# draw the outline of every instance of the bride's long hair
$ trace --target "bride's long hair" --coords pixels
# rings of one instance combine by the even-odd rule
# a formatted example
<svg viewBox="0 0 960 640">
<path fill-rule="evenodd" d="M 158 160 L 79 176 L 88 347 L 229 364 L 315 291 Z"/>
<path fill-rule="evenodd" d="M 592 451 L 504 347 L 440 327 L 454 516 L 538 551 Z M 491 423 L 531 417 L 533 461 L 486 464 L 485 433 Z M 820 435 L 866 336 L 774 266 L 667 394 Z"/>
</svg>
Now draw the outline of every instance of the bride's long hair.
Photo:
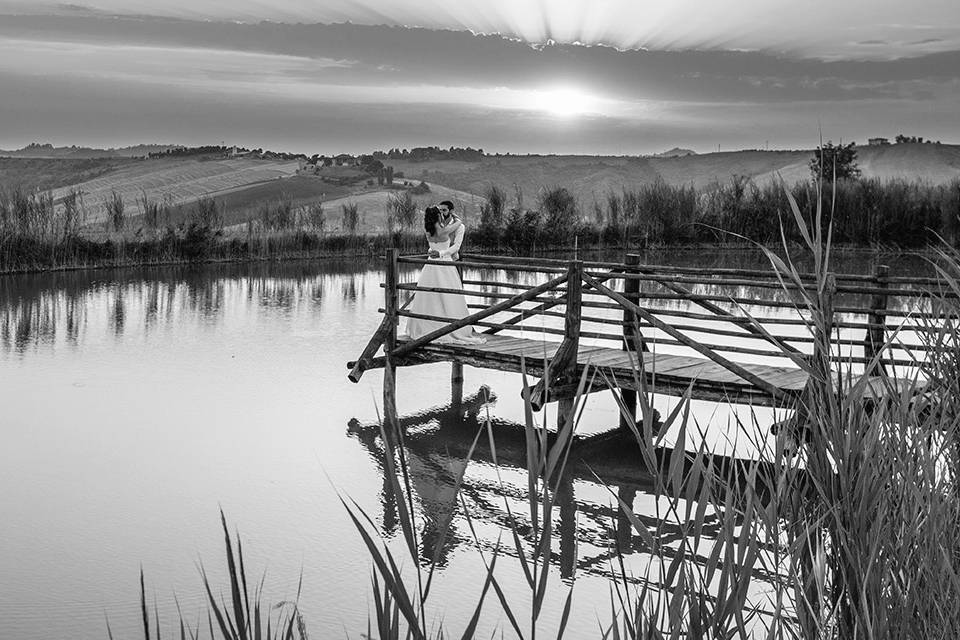
<svg viewBox="0 0 960 640">
<path fill-rule="evenodd" d="M 424 227 L 428 235 L 432 237 L 436 235 L 436 227 L 440 220 L 440 212 L 438 207 L 434 206 L 430 206 L 425 209 L 424 216 Z"/>
</svg>

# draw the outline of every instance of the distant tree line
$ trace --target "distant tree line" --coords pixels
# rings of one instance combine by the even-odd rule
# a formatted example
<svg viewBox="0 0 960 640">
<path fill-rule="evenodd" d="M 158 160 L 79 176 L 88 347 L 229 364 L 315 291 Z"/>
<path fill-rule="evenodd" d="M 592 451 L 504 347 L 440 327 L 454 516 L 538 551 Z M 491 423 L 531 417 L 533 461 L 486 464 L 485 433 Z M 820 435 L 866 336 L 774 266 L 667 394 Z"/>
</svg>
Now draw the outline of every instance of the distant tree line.
<svg viewBox="0 0 960 640">
<path fill-rule="evenodd" d="M 207 146 L 189 147 L 177 147 L 161 151 L 149 153 L 148 157 L 153 158 L 186 157 L 199 155 L 226 154 L 233 148 L 217 145 L 205 145 Z"/>
<path fill-rule="evenodd" d="M 227 156 L 233 154 L 234 148 L 220 145 L 207 145 L 194 147 L 177 147 L 161 151 L 148 153 L 148 158 L 154 158 L 186 157 L 210 155 Z M 251 149 L 236 147 L 236 152 L 241 155 L 253 156 L 262 159 L 274 159 L 291 160 L 307 157 L 303 154 L 299 154 L 284 152 L 277 152 L 261 148 Z"/>
<path fill-rule="evenodd" d="M 411 149 L 405 149 L 393 148 L 388 151 L 375 151 L 372 155 L 379 159 L 407 160 L 415 162 L 439 160 L 479 161 L 485 157 L 483 149 L 474 149 L 470 147 L 463 148 L 450 146 L 447 150 L 434 145 L 429 147 L 418 147 Z"/>
<path fill-rule="evenodd" d="M 921 143 L 932 144 L 935 142 L 929 139 L 925 140 L 923 136 L 910 136 L 899 134 L 895 138 L 895 143 L 899 144 L 906 143 Z M 939 139 L 935 144 L 940 144 Z"/>
</svg>

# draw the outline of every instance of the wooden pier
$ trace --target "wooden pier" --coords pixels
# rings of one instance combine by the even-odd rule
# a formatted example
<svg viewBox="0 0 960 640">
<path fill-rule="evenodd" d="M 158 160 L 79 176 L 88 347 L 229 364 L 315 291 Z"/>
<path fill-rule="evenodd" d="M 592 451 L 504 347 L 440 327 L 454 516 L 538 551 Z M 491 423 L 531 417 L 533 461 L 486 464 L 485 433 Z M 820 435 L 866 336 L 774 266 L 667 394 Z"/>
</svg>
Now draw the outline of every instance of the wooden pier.
<svg viewBox="0 0 960 640">
<path fill-rule="evenodd" d="M 347 364 L 354 383 L 369 369 L 384 368 L 384 407 L 387 420 L 396 424 L 396 376 L 399 368 L 434 362 L 452 362 L 451 403 L 461 401 L 464 365 L 526 374 L 538 382 L 526 391 L 535 410 L 550 402 L 559 402 L 558 420 L 569 420 L 572 401 L 585 370 L 593 371 L 586 393 L 616 388 L 629 412 L 636 412 L 636 393 L 687 394 L 694 399 L 793 408 L 814 381 L 840 380 L 868 402 L 899 392 L 905 385 L 916 389 L 929 355 L 956 349 L 938 329 L 950 316 L 941 301 L 957 294 L 944 290 L 937 278 L 893 277 L 883 265 L 870 274 L 801 275 L 798 282 L 779 277 L 774 270 L 706 269 L 641 264 L 638 255 L 628 255 L 622 263 L 467 255 L 458 265 L 465 271 L 464 290 L 418 288 L 414 282 L 400 282 L 403 265 L 426 265 L 426 256 L 401 256 L 394 249 L 387 253 L 384 318 L 357 360 Z M 408 311 L 400 297 L 421 291 L 467 295 L 471 314 L 464 318 L 421 317 Z M 437 330 L 414 340 L 402 334 L 401 318 L 414 317 L 437 321 Z M 466 344 L 449 341 L 449 334 L 468 325 L 482 331 L 486 344 Z"/>
</svg>

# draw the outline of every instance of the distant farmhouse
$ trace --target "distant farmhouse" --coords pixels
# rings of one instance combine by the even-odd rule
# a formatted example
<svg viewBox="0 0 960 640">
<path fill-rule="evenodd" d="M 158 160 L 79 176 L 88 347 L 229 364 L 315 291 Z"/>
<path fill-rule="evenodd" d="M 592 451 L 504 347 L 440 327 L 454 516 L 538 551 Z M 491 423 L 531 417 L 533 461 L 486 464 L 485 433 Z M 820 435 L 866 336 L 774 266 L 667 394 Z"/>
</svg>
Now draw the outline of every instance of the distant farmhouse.
<svg viewBox="0 0 960 640">
<path fill-rule="evenodd" d="M 346 153 L 342 153 L 332 157 L 319 155 L 314 155 L 309 158 L 301 157 L 297 171 L 297 175 L 316 176 L 329 183 L 344 186 L 356 184 L 365 181 L 370 187 L 375 183 L 380 186 L 387 185 L 392 185 L 395 177 L 402 177 L 402 172 L 395 173 L 392 166 L 385 166 L 381 160 L 371 154 L 367 154 L 356 156 Z"/>
<path fill-rule="evenodd" d="M 245 157 L 250 157 L 254 155 L 253 152 L 248 149 L 244 148 L 239 148 L 235 145 L 233 145 L 228 154 L 230 158 Z"/>
<path fill-rule="evenodd" d="M 880 137 L 868 138 L 868 146 L 881 146 L 890 145 L 890 142 L 888 138 Z"/>
</svg>

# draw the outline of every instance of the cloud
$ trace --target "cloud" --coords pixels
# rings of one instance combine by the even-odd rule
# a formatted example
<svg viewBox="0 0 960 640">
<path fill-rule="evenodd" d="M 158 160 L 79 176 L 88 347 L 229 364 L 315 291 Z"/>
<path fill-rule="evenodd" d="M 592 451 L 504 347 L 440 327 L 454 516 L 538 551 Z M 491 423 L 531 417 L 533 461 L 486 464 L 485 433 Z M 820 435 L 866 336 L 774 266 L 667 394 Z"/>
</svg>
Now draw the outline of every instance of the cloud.
<svg viewBox="0 0 960 640">
<path fill-rule="evenodd" d="M 830 59 L 864 55 L 855 42 L 873 38 L 893 43 L 908 41 L 919 27 L 945 39 L 941 50 L 960 47 L 960 21 L 954 0 L 918 0 L 913 3 L 867 0 L 846 0 L 828 8 L 785 0 L 677 0 L 655 3 L 632 0 L 546 0 L 519 2 L 512 0 L 325 0 L 318 2 L 286 0 L 96 0 L 97 11 L 121 15 L 151 15 L 200 21 L 300 23 L 350 22 L 358 24 L 447 29 L 487 34 L 499 34 L 530 43 L 545 42 L 603 44 L 622 49 L 643 48 L 654 50 L 707 49 L 769 50 Z M 0 0 L 0 13 L 71 13 L 58 7 L 57 0 Z M 905 55 L 892 43 L 869 53 L 881 58 Z M 917 16 L 923 16 L 924 24 L 918 24 Z"/>
<path fill-rule="evenodd" d="M 459 31 L 348 24 L 237 24 L 176 19 L 58 16 L 9 16 L 0 21 L 0 85 L 5 89 L 0 111 L 3 134 L 46 139 L 77 126 L 102 136 L 123 136 L 123 141 L 235 139 L 238 143 L 306 150 L 324 142 L 353 152 L 374 146 L 407 146 L 441 143 L 538 152 L 658 149 L 662 144 L 696 147 L 762 135 L 763 140 L 788 140 L 799 122 L 815 133 L 819 121 L 847 123 L 844 138 L 873 134 L 895 118 L 899 128 L 945 139 L 957 126 L 959 117 L 944 106 L 958 103 L 960 52 L 942 52 L 895 60 L 828 61 L 755 51 L 622 51 L 606 46 L 556 44 L 534 48 L 525 42 Z M 753 123 L 770 122 L 765 132 Z M 942 128 L 920 131 L 920 124 Z"/>
<path fill-rule="evenodd" d="M 876 95 L 870 84 L 927 80 L 933 83 L 956 76 L 960 63 L 960 52 L 946 52 L 899 60 L 826 62 L 754 51 L 621 51 L 605 46 L 552 45 L 537 49 L 497 36 L 476 36 L 466 32 L 343 24 L 326 25 L 236 24 L 150 19 L 120 19 L 19 16 L 6 19 L 0 25 L 0 36 L 85 43 L 100 46 L 140 46 L 176 49 L 225 51 L 276 56 L 295 61 L 297 66 L 308 69 L 310 60 L 350 60 L 354 63 L 350 68 L 311 70 L 308 76 L 343 83 L 386 87 L 422 84 L 476 88 L 538 88 L 572 83 L 614 100 L 652 99 L 657 100 L 746 101 L 857 100 Z M 833 77 L 837 82 L 810 82 Z M 758 84 L 757 78 L 771 79 Z"/>
</svg>

